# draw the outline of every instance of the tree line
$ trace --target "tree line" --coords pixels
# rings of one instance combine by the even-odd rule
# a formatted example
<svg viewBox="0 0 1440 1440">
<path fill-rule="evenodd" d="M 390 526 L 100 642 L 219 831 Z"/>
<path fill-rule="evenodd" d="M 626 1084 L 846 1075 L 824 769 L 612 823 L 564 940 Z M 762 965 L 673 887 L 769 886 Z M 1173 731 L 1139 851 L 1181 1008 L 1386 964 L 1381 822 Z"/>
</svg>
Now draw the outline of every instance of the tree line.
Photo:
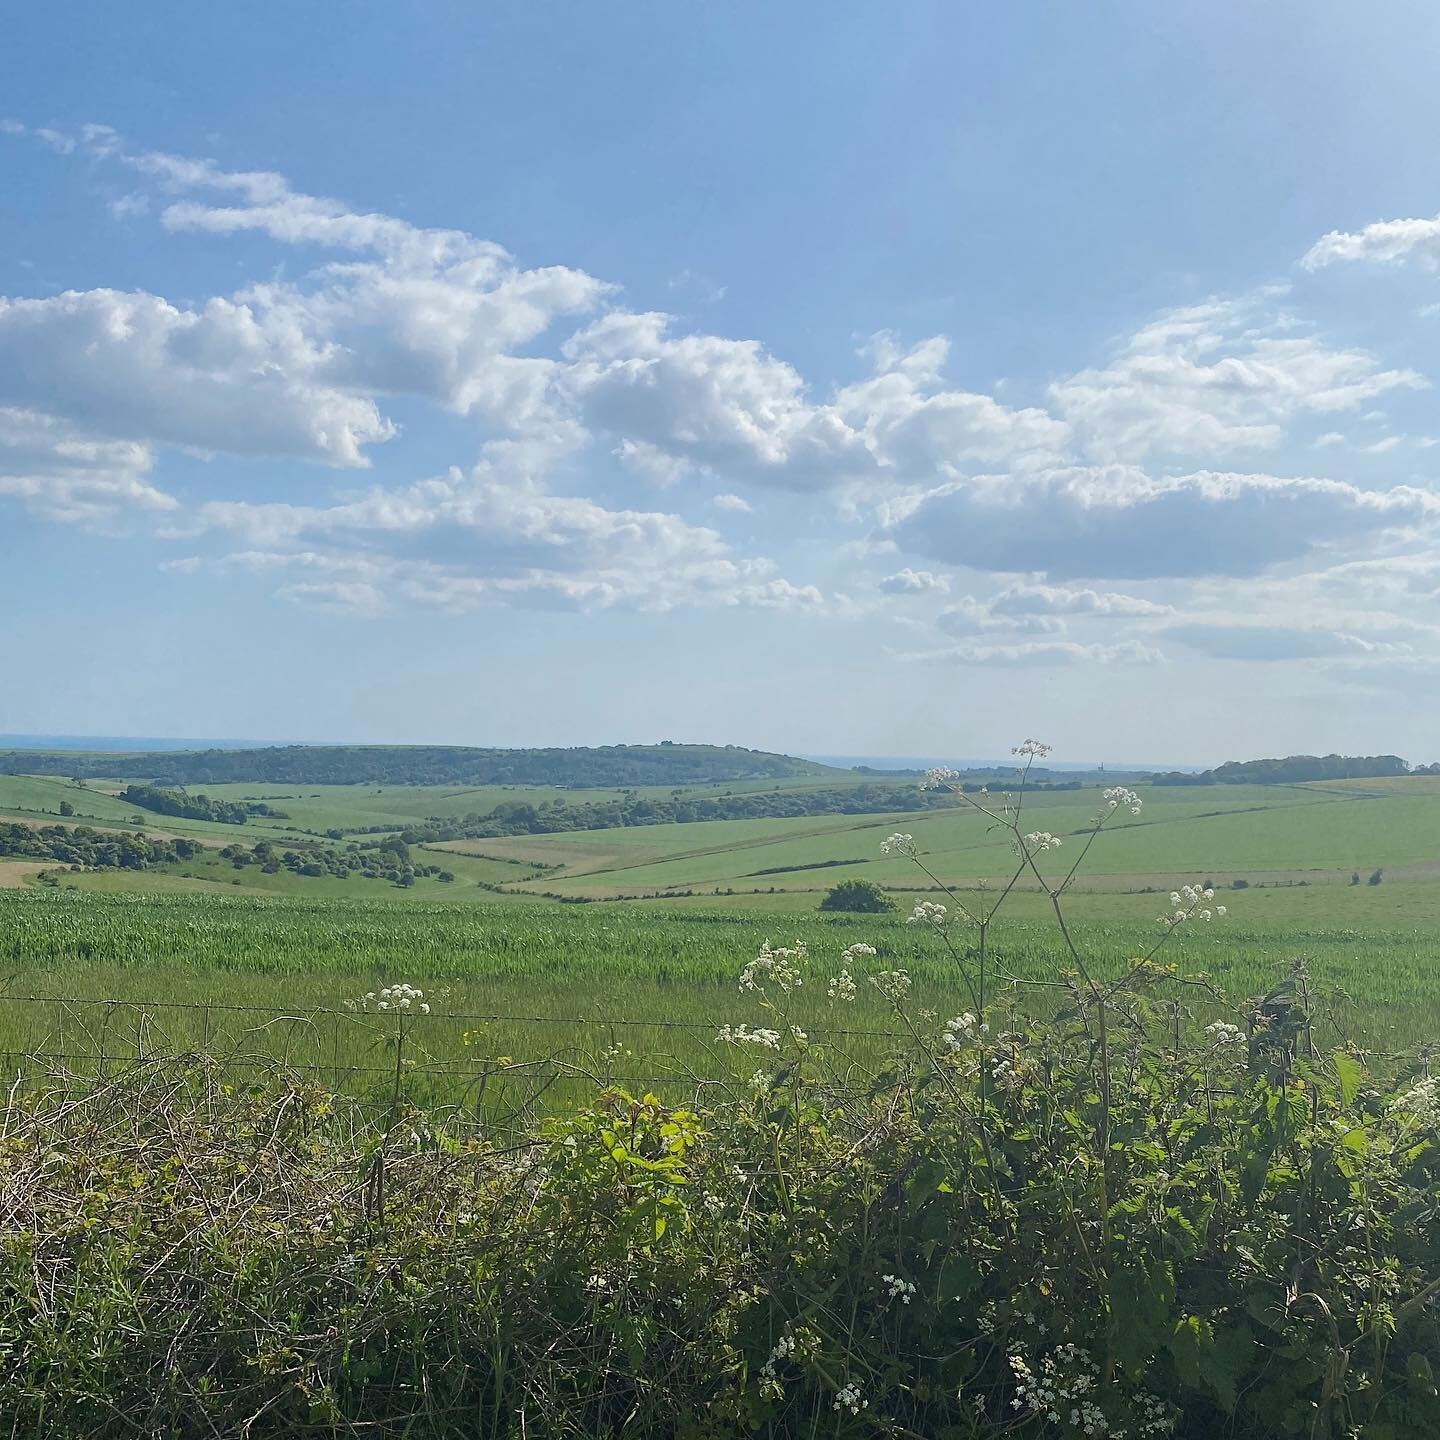
<svg viewBox="0 0 1440 1440">
<path fill-rule="evenodd" d="M 138 808 L 169 816 L 238 825 L 247 823 L 252 816 L 282 819 L 288 818 L 286 813 L 263 803 L 212 799 L 203 794 L 190 795 L 146 785 L 132 784 L 119 793 L 119 799 Z"/>
<path fill-rule="evenodd" d="M 549 785 L 593 788 L 714 783 L 793 778 L 843 773 L 818 763 L 737 746 L 663 744 L 511 749 L 444 746 L 280 746 L 243 750 L 206 750 L 135 754 L 68 753 L 14 750 L 0 751 L 0 773 L 134 779 L 159 787 L 221 783 L 448 785 Z"/>
<path fill-rule="evenodd" d="M 855 815 L 929 811 L 955 803 L 947 791 L 923 790 L 913 783 L 906 785 L 872 785 L 822 786 L 722 795 L 656 797 L 630 793 L 611 799 L 570 804 L 561 796 L 537 802 L 524 800 L 502 801 L 489 812 L 457 818 L 431 817 L 425 824 L 407 827 L 400 832 L 405 842 L 418 843 L 619 828 L 714 820 L 794 818 L 834 814 Z M 1033 790 L 1073 790 L 1081 788 L 1078 781 L 1029 787 Z M 976 792 L 982 787 L 966 783 L 962 788 Z"/>
<path fill-rule="evenodd" d="M 1402 758 L 1394 755 L 1352 756 L 1330 754 L 1325 756 L 1304 755 L 1226 763 L 1213 769 L 1194 773 L 1170 772 L 1154 775 L 1152 784 L 1168 786 L 1206 785 L 1221 783 L 1285 784 L 1357 778 L 1379 778 L 1410 775 L 1440 774 L 1440 763 L 1413 767 Z"/>
</svg>

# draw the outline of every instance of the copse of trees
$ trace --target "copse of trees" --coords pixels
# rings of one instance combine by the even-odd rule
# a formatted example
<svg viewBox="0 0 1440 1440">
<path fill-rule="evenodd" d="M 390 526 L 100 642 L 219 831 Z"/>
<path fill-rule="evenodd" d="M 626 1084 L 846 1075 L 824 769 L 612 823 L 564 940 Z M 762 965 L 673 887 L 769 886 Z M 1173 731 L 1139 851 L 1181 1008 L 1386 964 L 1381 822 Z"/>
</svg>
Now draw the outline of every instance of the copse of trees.
<svg viewBox="0 0 1440 1440">
<path fill-rule="evenodd" d="M 123 832 L 104 832 L 85 827 L 49 826 L 34 828 L 17 824 L 0 824 L 0 857 L 47 860 L 68 866 L 141 870 L 191 859 L 203 849 L 195 842 L 182 838 L 169 841 Z"/>
<path fill-rule="evenodd" d="M 252 815 L 273 818 L 288 818 L 284 813 L 262 803 L 250 802 L 235 802 L 209 798 L 203 794 L 190 795 L 144 785 L 130 785 L 120 792 L 118 798 L 127 803 L 155 813 L 176 817 L 239 825 L 247 823 Z"/>
</svg>

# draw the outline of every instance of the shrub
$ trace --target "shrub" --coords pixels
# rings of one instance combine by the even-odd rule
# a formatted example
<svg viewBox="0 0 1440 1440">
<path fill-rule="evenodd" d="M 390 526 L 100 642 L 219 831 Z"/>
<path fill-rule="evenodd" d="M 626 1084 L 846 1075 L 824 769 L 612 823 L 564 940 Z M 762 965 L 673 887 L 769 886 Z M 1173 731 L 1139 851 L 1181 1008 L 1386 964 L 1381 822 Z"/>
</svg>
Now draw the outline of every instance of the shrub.
<svg viewBox="0 0 1440 1440">
<path fill-rule="evenodd" d="M 1367 883 L 1371 886 L 1379 886 L 1382 882 L 1383 874 L 1382 869 L 1378 868 L 1370 874 Z"/>
<path fill-rule="evenodd" d="M 897 907 L 876 882 L 860 879 L 850 879 L 841 882 L 832 887 L 820 902 L 819 909 L 823 911 L 858 913 L 879 913 L 892 911 Z"/>
</svg>

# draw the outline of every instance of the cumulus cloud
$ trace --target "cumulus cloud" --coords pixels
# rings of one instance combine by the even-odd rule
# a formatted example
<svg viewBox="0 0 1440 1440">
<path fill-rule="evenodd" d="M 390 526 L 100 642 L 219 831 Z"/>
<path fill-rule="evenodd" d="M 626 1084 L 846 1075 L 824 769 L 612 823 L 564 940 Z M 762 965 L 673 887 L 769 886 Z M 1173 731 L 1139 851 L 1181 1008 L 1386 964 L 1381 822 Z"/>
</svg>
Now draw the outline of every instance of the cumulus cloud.
<svg viewBox="0 0 1440 1440">
<path fill-rule="evenodd" d="M 991 600 L 990 607 L 994 613 L 1011 616 L 1077 615 L 1104 618 L 1128 618 L 1156 616 L 1171 613 L 1171 607 L 1136 597 L 1114 592 L 1099 592 L 1092 589 L 1039 584 L 1015 584 L 1003 590 Z"/>
<path fill-rule="evenodd" d="M 163 512 L 175 508 L 177 502 L 147 479 L 154 457 L 146 446 L 128 441 L 95 441 L 55 418 L 35 411 L 0 406 L 0 496 L 17 500 L 34 513 L 50 520 L 87 522 L 109 520 L 124 508 Z"/>
<path fill-rule="evenodd" d="M 329 346 L 310 337 L 287 316 L 216 298 L 197 310 L 182 309 L 149 294 L 96 290 L 39 299 L 0 299 L 0 402 L 61 418 L 97 437 L 176 445 L 243 455 L 289 454 L 341 466 L 365 465 L 364 446 L 388 439 L 395 432 L 370 400 L 338 387 L 327 377 L 335 359 Z"/>
<path fill-rule="evenodd" d="M 1101 462 L 1137 460 L 1154 453 L 1184 455 L 1271 448 L 1282 439 L 1286 423 L 1297 416 L 1352 410 L 1396 389 L 1417 388 L 1426 382 L 1411 369 L 1381 369 L 1374 356 L 1360 350 L 1332 348 L 1314 334 L 1294 333 L 1293 321 L 1259 310 L 1259 300 L 1217 299 L 1164 313 L 1135 333 L 1106 367 L 1081 371 L 1050 386 L 1050 397 L 1057 411 L 1069 422 L 1084 453 Z"/>
<path fill-rule="evenodd" d="M 893 574 L 882 578 L 878 583 L 878 587 L 882 592 L 893 594 L 949 593 L 950 578 L 928 570 L 917 570 L 906 567 Z"/>
<path fill-rule="evenodd" d="M 1332 231 L 1320 238 L 1300 260 L 1304 268 L 1314 271 L 1335 263 L 1357 261 L 1394 264 L 1412 261 L 1428 270 L 1440 269 L 1440 216 L 1427 219 L 1398 219 L 1372 223 L 1355 232 Z"/>
<path fill-rule="evenodd" d="M 328 577 L 285 592 L 298 599 L 364 583 L 372 591 L 452 610 L 503 602 L 597 609 L 618 607 L 663 610 L 690 605 L 746 605 L 766 608 L 819 609 L 825 604 L 820 590 L 775 575 L 770 560 L 737 558 L 719 533 L 664 512 L 610 509 L 586 498 L 551 494 L 508 465 L 504 449 L 495 460 L 403 487 L 379 489 L 329 506 L 213 501 L 199 508 L 197 529 L 232 534 L 251 548 L 236 552 L 227 563 L 253 570 L 302 569 Z"/>
<path fill-rule="evenodd" d="M 0 493 L 60 520 L 178 507 L 152 477 L 167 447 L 191 455 L 286 456 L 342 470 L 364 467 L 399 428 L 384 412 L 392 398 L 416 399 L 475 422 L 481 464 L 419 482 L 317 500 L 300 467 L 287 503 L 256 503 L 234 493 L 167 518 L 172 533 L 234 539 L 233 567 L 270 575 L 296 603 L 365 614 L 405 602 L 459 609 L 494 603 L 651 607 L 743 604 L 840 613 L 846 603 L 778 574 L 769 559 L 739 556 L 717 531 L 672 512 L 554 492 L 585 488 L 585 463 L 598 458 L 615 486 L 634 476 L 722 512 L 746 514 L 756 484 L 839 502 L 847 520 L 882 514 L 865 556 L 895 553 L 877 587 L 890 595 L 949 594 L 948 566 L 1022 577 L 989 599 L 960 596 L 938 622 L 988 664 L 1114 662 L 1152 654 L 1140 640 L 1103 646 L 1056 639 L 1067 622 L 1153 621 L 1170 607 L 1081 580 L 1243 579 L 1430 531 L 1440 514 L 1440 498 L 1420 488 L 1365 489 L 1341 480 L 1191 468 L 1196 456 L 1276 446 L 1298 422 L 1354 410 L 1425 382 L 1360 350 L 1335 345 L 1283 315 L 1276 291 L 1167 311 L 1139 329 L 1103 363 L 1057 380 L 1041 405 L 1017 406 L 948 383 L 949 342 L 939 335 L 908 344 L 883 331 L 863 345 L 864 377 L 820 388 L 760 340 L 692 332 L 670 315 L 616 306 L 615 288 L 577 268 L 525 267 L 495 242 L 300 193 L 275 171 L 229 171 L 204 160 L 134 149 L 106 127 L 41 132 L 14 125 L 7 130 L 124 170 L 127 191 L 112 211 L 132 225 L 154 216 L 172 235 L 254 235 L 313 254 L 314 269 L 192 303 L 106 289 L 0 301 Z M 1319 242 L 1314 264 L 1340 258 L 1426 258 L 1424 227 L 1438 222 L 1396 222 Z M 1361 438 L 1371 451 L 1394 449 L 1403 439 L 1371 428 Z"/>
<path fill-rule="evenodd" d="M 1207 472 L 1161 478 L 1127 467 L 1061 470 L 1022 481 L 1006 475 L 949 483 L 911 497 L 892 511 L 887 531 L 903 549 L 947 563 L 993 571 L 1049 574 L 1057 579 L 1249 576 L 1340 542 L 1352 543 L 1393 531 L 1432 526 L 1440 519 L 1440 497 L 1411 486 L 1372 491 L 1334 480 Z"/>
<path fill-rule="evenodd" d="M 974 636 L 992 634 L 996 632 L 1053 634 L 1065 631 L 1065 622 L 1057 617 L 1041 614 L 1013 614 L 998 613 L 991 603 L 969 596 L 965 596 L 936 616 L 936 624 L 948 634 L 959 636 Z"/>
</svg>

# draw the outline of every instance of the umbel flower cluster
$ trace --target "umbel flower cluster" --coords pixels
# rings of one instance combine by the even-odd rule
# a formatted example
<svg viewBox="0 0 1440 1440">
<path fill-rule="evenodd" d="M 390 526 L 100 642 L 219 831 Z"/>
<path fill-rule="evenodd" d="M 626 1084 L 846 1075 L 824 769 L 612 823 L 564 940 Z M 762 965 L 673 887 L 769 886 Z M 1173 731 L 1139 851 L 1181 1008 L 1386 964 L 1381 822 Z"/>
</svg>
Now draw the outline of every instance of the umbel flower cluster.
<svg viewBox="0 0 1440 1440">
<path fill-rule="evenodd" d="M 424 993 L 421 989 L 402 982 L 366 994 L 357 1001 L 351 1003 L 351 1008 L 376 1012 L 405 1012 L 412 1011 L 428 1016 L 431 1008 L 424 998 Z"/>
</svg>

